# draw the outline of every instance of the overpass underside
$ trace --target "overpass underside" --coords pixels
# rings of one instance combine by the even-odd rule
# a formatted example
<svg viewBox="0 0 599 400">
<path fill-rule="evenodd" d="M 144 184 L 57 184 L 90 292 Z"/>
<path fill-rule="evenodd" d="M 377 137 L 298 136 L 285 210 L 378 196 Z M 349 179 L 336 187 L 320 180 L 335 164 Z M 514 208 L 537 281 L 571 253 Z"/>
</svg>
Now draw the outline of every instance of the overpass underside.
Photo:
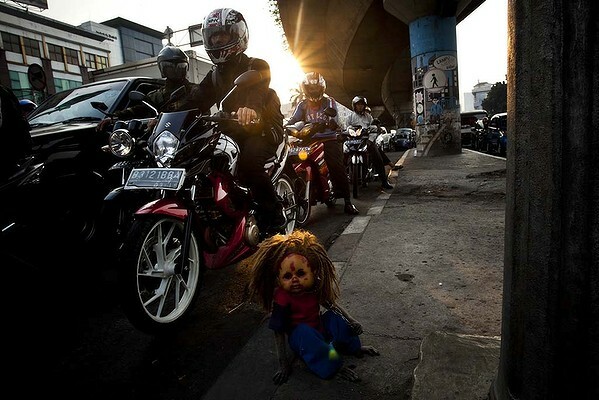
<svg viewBox="0 0 599 400">
<path fill-rule="evenodd" d="M 455 16 L 458 23 L 479 6 L 484 0 L 313 0 L 277 0 L 283 28 L 291 50 L 305 72 L 318 70 L 327 80 L 327 93 L 346 106 L 351 106 L 351 99 L 356 95 L 362 95 L 367 98 L 375 116 L 387 125 L 410 126 L 413 109 L 413 97 L 409 26 L 410 22 L 426 15 Z"/>
</svg>

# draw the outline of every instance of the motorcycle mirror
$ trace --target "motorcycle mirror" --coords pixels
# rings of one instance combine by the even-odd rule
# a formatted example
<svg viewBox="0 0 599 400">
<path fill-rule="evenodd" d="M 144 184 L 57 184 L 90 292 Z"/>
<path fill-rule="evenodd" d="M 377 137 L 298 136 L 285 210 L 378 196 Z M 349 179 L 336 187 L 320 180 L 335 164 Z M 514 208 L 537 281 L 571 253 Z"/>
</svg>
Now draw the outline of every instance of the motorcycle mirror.
<svg viewBox="0 0 599 400">
<path fill-rule="evenodd" d="M 234 82 L 235 86 L 242 87 L 247 87 L 252 86 L 258 83 L 263 79 L 261 73 L 255 70 L 250 70 L 245 72 L 236 78 Z"/>
<path fill-rule="evenodd" d="M 233 88 L 225 95 L 219 104 L 218 107 L 219 110 L 222 110 L 222 106 L 227 98 L 239 87 L 246 88 L 254 85 L 262 81 L 262 77 L 261 73 L 255 70 L 249 70 L 240 75 L 235 79 Z"/>
<path fill-rule="evenodd" d="M 130 100 L 135 101 L 140 101 L 145 105 L 154 111 L 155 115 L 158 115 L 158 110 L 146 100 L 147 96 L 143 93 L 138 91 L 131 91 L 128 96 Z M 176 91 L 172 93 L 174 94 Z"/>
<path fill-rule="evenodd" d="M 137 101 L 143 101 L 145 98 L 145 94 L 141 92 L 137 91 L 131 91 L 128 96 L 130 100 Z"/>
<path fill-rule="evenodd" d="M 104 102 L 98 102 L 94 101 L 90 103 L 92 107 L 93 108 L 99 111 L 106 116 L 110 116 L 109 115 L 108 111 L 107 113 L 108 107 Z"/>
<path fill-rule="evenodd" d="M 325 115 L 329 116 L 330 117 L 335 117 L 337 116 L 337 112 L 334 108 L 328 107 L 324 110 Z"/>
</svg>

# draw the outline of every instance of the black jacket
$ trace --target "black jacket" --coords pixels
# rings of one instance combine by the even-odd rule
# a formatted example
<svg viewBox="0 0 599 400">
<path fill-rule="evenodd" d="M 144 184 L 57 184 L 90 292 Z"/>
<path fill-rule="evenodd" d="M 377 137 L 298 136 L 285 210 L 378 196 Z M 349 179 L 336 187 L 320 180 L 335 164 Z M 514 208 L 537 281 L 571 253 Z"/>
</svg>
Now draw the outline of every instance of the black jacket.
<svg viewBox="0 0 599 400">
<path fill-rule="evenodd" d="M 159 89 L 149 92 L 147 96 L 151 104 L 155 106 L 159 112 L 170 112 L 187 110 L 197 108 L 200 103 L 200 92 L 199 85 L 192 83 L 186 79 L 181 83 L 167 80 L 165 86 Z M 118 119 L 125 120 L 136 118 L 149 118 L 154 116 L 151 110 L 146 106 L 142 104 L 137 104 L 133 106 L 115 113 Z M 165 106 L 165 104 L 173 92 L 181 86 L 185 86 L 185 95 L 178 100 Z"/>
</svg>

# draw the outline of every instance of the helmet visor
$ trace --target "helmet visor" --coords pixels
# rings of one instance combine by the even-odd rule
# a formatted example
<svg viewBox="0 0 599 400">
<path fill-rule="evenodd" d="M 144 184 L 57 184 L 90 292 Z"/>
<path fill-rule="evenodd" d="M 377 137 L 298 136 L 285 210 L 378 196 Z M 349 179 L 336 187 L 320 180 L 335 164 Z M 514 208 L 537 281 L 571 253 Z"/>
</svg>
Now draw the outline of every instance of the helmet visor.
<svg viewBox="0 0 599 400">
<path fill-rule="evenodd" d="M 304 84 L 303 87 L 304 94 L 311 100 L 319 100 L 322 96 L 324 92 L 324 88 L 320 85 L 316 84 Z"/>
<path fill-rule="evenodd" d="M 184 78 L 187 72 L 188 64 L 185 62 L 162 61 L 158 64 L 163 77 L 170 79 L 179 80 Z"/>
<path fill-rule="evenodd" d="M 221 26 L 207 27 L 203 29 L 203 33 L 204 45 L 207 50 L 219 50 L 225 48 L 230 45 L 238 42 L 240 38 L 244 36 L 245 32 L 245 24 L 237 23 L 236 24 Z"/>
</svg>

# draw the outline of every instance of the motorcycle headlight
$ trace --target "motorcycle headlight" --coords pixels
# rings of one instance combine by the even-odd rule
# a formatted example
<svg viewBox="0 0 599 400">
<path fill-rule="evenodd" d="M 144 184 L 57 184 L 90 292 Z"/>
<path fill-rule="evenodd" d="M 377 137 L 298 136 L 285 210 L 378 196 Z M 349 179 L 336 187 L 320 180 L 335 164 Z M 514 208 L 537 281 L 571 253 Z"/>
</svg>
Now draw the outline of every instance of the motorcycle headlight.
<svg viewBox="0 0 599 400">
<path fill-rule="evenodd" d="M 109 138 L 108 142 L 111 153 L 118 157 L 122 158 L 126 157 L 130 154 L 133 149 L 134 144 L 134 140 L 130 134 L 127 129 L 117 129 L 112 132 Z"/>
<path fill-rule="evenodd" d="M 152 150 L 155 156 L 164 164 L 168 163 L 174 156 L 175 152 L 179 145 L 179 141 L 174 134 L 167 130 L 165 130 L 154 141 Z"/>
<path fill-rule="evenodd" d="M 351 137 L 359 137 L 361 133 L 361 127 L 360 129 L 356 129 L 348 128 L 348 132 Z"/>
<path fill-rule="evenodd" d="M 304 150 L 300 150 L 298 154 L 298 158 L 303 161 L 305 161 L 308 157 L 308 151 Z"/>
</svg>

